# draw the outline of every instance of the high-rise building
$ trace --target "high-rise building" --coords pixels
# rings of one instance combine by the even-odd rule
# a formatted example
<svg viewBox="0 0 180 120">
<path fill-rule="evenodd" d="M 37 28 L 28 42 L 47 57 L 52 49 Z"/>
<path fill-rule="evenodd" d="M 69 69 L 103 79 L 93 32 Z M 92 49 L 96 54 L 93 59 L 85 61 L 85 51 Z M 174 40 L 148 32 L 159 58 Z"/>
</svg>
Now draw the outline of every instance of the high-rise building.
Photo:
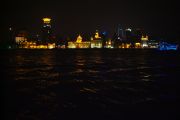
<svg viewBox="0 0 180 120">
<path fill-rule="evenodd" d="M 52 42 L 51 39 L 52 32 L 51 25 L 51 18 L 45 18 L 41 19 L 43 20 L 42 35 L 42 41 L 41 39 L 42 44 L 47 44 Z"/>
<path fill-rule="evenodd" d="M 118 24 L 117 33 L 117 38 L 118 40 L 123 41 L 124 39 L 124 32 L 123 28 L 119 25 Z"/>
<path fill-rule="evenodd" d="M 125 28 L 125 37 L 126 41 L 132 42 L 132 29 L 131 28 L 127 28 L 126 30 Z"/>
<path fill-rule="evenodd" d="M 126 48 L 126 44 L 127 40 L 126 42 L 125 32 L 126 33 L 124 29 L 123 31 L 123 27 L 122 29 L 121 25 L 117 25 L 119 26 L 117 27 L 115 37 L 113 39 L 113 44 L 114 48 Z"/>
</svg>

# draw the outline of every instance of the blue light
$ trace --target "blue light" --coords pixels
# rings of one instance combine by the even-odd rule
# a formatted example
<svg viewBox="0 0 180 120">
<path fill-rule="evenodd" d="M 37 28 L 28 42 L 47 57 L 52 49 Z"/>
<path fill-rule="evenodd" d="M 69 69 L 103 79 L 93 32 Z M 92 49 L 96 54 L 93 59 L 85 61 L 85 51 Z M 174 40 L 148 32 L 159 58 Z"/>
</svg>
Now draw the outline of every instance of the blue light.
<svg viewBox="0 0 180 120">
<path fill-rule="evenodd" d="M 105 37 L 107 34 L 107 32 L 105 31 L 102 33 Z"/>
<path fill-rule="evenodd" d="M 170 44 L 166 42 L 163 42 L 159 44 L 159 50 L 163 51 L 168 50 L 177 50 L 177 45 L 175 44 Z"/>
</svg>

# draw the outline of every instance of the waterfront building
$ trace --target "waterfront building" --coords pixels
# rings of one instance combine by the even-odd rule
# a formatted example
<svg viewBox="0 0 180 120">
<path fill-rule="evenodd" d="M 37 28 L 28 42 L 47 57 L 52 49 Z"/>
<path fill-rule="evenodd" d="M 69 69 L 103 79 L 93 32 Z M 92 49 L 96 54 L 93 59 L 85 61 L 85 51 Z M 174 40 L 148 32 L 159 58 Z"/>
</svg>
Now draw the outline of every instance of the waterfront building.
<svg viewBox="0 0 180 120">
<path fill-rule="evenodd" d="M 18 44 L 20 44 L 27 41 L 27 38 L 24 36 L 16 36 L 15 38 L 15 42 Z"/>
<path fill-rule="evenodd" d="M 130 28 L 125 29 L 125 31 L 119 24 L 118 26 L 114 40 L 113 39 L 114 48 L 132 48 L 133 44 L 132 39 L 132 29 Z"/>
<path fill-rule="evenodd" d="M 105 44 L 104 48 L 113 48 L 113 44 L 111 39 L 107 39 L 106 43 Z"/>
<path fill-rule="evenodd" d="M 148 48 L 158 48 L 159 46 L 159 42 L 156 40 L 149 40 L 148 43 Z"/>
<path fill-rule="evenodd" d="M 149 37 L 147 35 L 145 36 L 142 35 L 141 40 L 141 47 L 144 48 L 148 48 L 148 43 Z"/>
<path fill-rule="evenodd" d="M 23 30 L 19 31 L 18 31 L 15 36 L 15 42 L 18 48 L 22 48 L 26 47 L 27 41 L 28 43 L 28 32 Z"/>
<path fill-rule="evenodd" d="M 36 48 L 41 49 L 51 49 L 56 47 L 55 43 L 56 42 L 52 40 L 54 40 L 52 34 L 51 22 L 51 18 L 43 18 L 42 21 L 43 19 L 42 33 L 42 37 L 40 43 L 39 41 L 36 47 Z"/>
<path fill-rule="evenodd" d="M 91 37 L 91 48 L 103 48 L 103 41 L 102 36 L 101 38 L 97 29 L 95 34 L 94 37 Z"/>
<path fill-rule="evenodd" d="M 141 48 L 141 43 L 140 42 L 136 42 L 134 46 L 134 48 Z"/>
<path fill-rule="evenodd" d="M 68 42 L 68 48 L 90 48 L 90 42 L 86 41 L 83 41 L 83 37 L 82 39 L 81 35 L 79 35 L 76 40 L 75 42 L 70 41 L 72 42 Z"/>
<path fill-rule="evenodd" d="M 51 22 L 51 18 L 43 18 L 42 21 L 43 19 L 42 33 L 42 39 L 40 44 L 42 44 L 46 45 L 51 42 L 53 41 L 51 39 L 52 35 Z"/>
</svg>

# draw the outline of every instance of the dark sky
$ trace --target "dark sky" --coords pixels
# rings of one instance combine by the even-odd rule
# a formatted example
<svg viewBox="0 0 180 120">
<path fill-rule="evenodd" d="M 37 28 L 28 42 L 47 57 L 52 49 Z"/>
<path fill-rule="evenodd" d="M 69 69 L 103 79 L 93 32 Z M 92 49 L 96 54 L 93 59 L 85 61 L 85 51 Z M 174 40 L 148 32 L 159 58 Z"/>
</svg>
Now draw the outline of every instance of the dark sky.
<svg viewBox="0 0 180 120">
<path fill-rule="evenodd" d="M 15 0 L 13 1 L 7 0 L 7 2 L 4 6 L 6 7 L 1 10 L 3 13 L 3 22 L 4 28 L 11 26 L 17 29 L 24 28 L 33 33 L 39 32 L 41 28 L 42 23 L 41 19 L 46 16 L 52 18 L 52 22 L 54 33 L 61 35 L 67 34 L 72 35 L 80 33 L 87 34 L 91 33 L 98 29 L 102 31 L 106 31 L 111 34 L 114 32 L 117 25 L 120 24 L 124 27 L 143 28 L 148 32 L 156 35 L 163 36 L 161 35 L 174 36 L 179 37 L 179 22 L 178 5 L 177 1 L 171 0 L 172 1 L 152 0 L 91 0 L 45 0 Z"/>
</svg>

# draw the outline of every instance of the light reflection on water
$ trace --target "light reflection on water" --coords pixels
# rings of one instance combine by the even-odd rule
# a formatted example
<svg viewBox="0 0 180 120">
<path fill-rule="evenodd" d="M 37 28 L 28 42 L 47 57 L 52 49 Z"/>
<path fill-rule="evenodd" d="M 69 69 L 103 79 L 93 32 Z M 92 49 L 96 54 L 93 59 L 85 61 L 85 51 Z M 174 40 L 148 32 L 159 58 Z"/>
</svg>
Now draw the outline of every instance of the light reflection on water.
<svg viewBox="0 0 180 120">
<path fill-rule="evenodd" d="M 22 119 L 43 120 L 51 120 L 71 117 L 69 115 L 74 115 L 79 118 L 88 114 L 91 113 L 90 118 L 103 116 L 106 116 L 102 119 L 106 119 L 107 115 L 114 117 L 121 118 L 126 114 L 135 112 L 138 113 L 143 112 L 147 114 L 144 109 L 149 112 L 153 112 L 149 108 L 149 106 L 162 102 L 163 103 L 175 103 L 177 95 L 176 93 L 177 87 L 176 83 L 179 78 L 180 68 L 179 62 L 180 58 L 178 53 L 164 53 L 162 54 L 157 51 L 146 50 L 142 51 L 101 50 L 37 50 L 33 51 L 27 50 L 18 50 L 16 51 L 7 51 L 6 56 L 2 59 L 4 63 L 1 63 L 2 68 L 6 67 L 5 75 L 4 75 L 9 84 L 12 82 L 15 83 L 15 94 L 16 98 L 15 102 L 16 106 L 16 119 L 18 120 Z M 144 107 L 140 107 L 138 112 L 136 106 L 146 105 Z"/>
</svg>

